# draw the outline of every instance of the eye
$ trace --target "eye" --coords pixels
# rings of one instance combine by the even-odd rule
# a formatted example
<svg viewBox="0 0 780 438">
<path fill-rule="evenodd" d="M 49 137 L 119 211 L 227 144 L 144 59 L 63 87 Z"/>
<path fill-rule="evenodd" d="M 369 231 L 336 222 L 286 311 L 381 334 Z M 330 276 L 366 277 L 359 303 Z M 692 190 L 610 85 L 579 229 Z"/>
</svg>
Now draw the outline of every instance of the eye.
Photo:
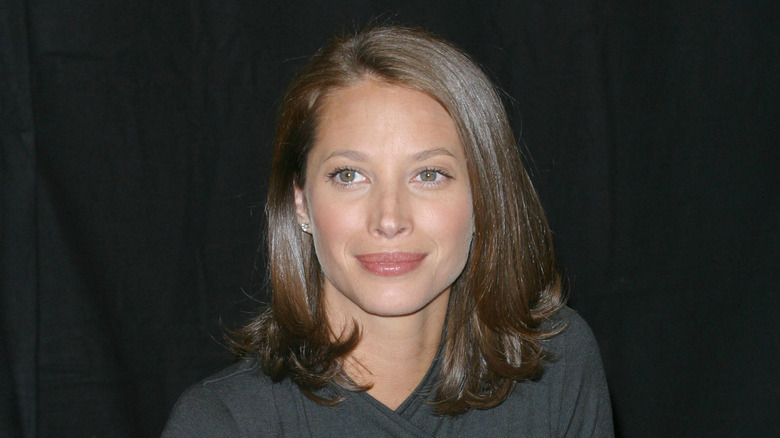
<svg viewBox="0 0 780 438">
<path fill-rule="evenodd" d="M 440 175 L 437 171 L 429 169 L 427 169 L 422 171 L 419 175 L 421 181 L 428 182 L 433 182 L 437 180 Z"/>
<path fill-rule="evenodd" d="M 438 184 L 444 182 L 445 179 L 451 179 L 451 176 L 441 169 L 431 168 L 427 168 L 420 171 L 417 175 L 415 179 L 423 183 L 428 184 Z"/>
<path fill-rule="evenodd" d="M 328 178 L 332 181 L 337 184 L 348 185 L 355 183 L 364 181 L 366 179 L 361 173 L 354 169 L 350 168 L 340 168 L 335 170 L 328 175 Z"/>
<path fill-rule="evenodd" d="M 357 172 L 351 169 L 346 169 L 339 171 L 336 175 L 340 181 L 346 183 L 350 183 L 354 181 L 356 177 L 357 173 Z"/>
</svg>

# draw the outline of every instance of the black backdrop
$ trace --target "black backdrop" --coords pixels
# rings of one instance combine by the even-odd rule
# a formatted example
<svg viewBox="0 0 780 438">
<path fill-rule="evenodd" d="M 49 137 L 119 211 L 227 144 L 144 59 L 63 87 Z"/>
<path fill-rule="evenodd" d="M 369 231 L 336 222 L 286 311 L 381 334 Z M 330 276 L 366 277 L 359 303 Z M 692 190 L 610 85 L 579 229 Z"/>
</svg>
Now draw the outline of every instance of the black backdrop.
<svg viewBox="0 0 780 438">
<path fill-rule="evenodd" d="M 571 305 L 591 323 L 602 348 L 619 436 L 778 436 L 778 348 L 778 185 L 778 3 L 770 1 L 493 1 L 420 4 L 411 1 L 277 2 L 207 1 L 7 0 L 0 2 L 0 59 L 2 208 L 0 436 L 154 436 L 160 432 L 172 403 L 186 386 L 230 363 L 221 341 L 221 326 L 238 327 L 263 300 L 263 256 L 256 260 L 275 107 L 291 74 L 334 31 L 354 28 L 377 16 L 428 28 L 456 42 L 474 55 L 503 89 L 534 180 L 550 218 L 571 289 Z"/>
</svg>

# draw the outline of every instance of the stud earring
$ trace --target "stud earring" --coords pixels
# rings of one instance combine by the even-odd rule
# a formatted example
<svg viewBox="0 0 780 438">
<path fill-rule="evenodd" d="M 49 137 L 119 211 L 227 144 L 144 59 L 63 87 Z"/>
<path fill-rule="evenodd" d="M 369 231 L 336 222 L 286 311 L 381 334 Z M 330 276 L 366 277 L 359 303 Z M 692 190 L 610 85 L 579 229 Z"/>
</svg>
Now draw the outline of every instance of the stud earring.
<svg viewBox="0 0 780 438">
<path fill-rule="evenodd" d="M 309 223 L 304 223 L 306 222 L 300 224 L 301 228 L 301 229 L 304 233 L 308 233 L 309 231 Z"/>
</svg>

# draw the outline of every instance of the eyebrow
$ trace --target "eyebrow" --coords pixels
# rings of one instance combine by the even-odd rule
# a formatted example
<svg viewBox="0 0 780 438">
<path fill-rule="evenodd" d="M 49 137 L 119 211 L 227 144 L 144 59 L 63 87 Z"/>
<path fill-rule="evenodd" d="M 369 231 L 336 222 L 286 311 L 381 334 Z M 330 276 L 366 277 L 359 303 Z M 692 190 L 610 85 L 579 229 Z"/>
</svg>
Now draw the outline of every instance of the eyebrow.
<svg viewBox="0 0 780 438">
<path fill-rule="evenodd" d="M 412 157 L 409 161 L 420 162 L 435 156 L 444 155 L 455 158 L 454 154 L 445 148 L 435 148 L 419 152 Z M 324 161 L 327 161 L 336 157 L 342 157 L 360 162 L 369 161 L 366 155 L 360 152 L 352 150 L 337 150 L 327 156 Z"/>
<path fill-rule="evenodd" d="M 423 161 L 427 159 L 435 156 L 444 155 L 449 156 L 455 158 L 452 152 L 447 149 L 443 148 L 436 148 L 434 149 L 426 150 L 419 153 L 414 156 L 412 160 L 415 161 Z"/>
<path fill-rule="evenodd" d="M 333 158 L 338 157 L 342 157 L 361 162 L 367 161 L 366 155 L 357 151 L 351 150 L 338 150 L 333 152 L 326 157 L 324 161 L 327 161 Z"/>
</svg>

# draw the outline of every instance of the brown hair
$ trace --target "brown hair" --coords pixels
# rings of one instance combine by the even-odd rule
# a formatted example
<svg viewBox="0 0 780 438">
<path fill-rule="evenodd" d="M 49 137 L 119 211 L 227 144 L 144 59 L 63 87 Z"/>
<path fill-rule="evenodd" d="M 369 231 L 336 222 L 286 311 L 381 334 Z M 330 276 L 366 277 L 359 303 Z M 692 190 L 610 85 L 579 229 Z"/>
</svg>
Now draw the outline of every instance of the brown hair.
<svg viewBox="0 0 780 438">
<path fill-rule="evenodd" d="M 329 93 L 367 79 L 425 92 L 440 103 L 454 119 L 467 160 L 473 203 L 475 235 L 465 270 L 452 286 L 446 325 L 440 381 L 434 399 L 439 414 L 458 414 L 472 408 L 488 408 L 503 402 L 518 381 L 539 377 L 545 355 L 538 341 L 554 333 L 540 328 L 540 322 L 556 313 L 564 304 L 561 281 L 555 262 L 551 235 L 537 195 L 524 168 L 502 103 L 491 81 L 465 53 L 445 41 L 421 30 L 392 26 L 370 28 L 348 37 L 338 38 L 315 55 L 287 91 L 279 113 L 267 206 L 269 262 L 273 296 L 270 308 L 237 333 L 233 345 L 238 355 L 258 357 L 265 372 L 276 381 L 288 377 L 308 396 L 321 403 L 335 402 L 314 393 L 333 381 L 353 390 L 361 390 L 343 373 L 342 362 L 360 339 L 358 327 L 346 336 L 333 336 L 320 301 L 323 276 L 309 234 L 301 233 L 295 216 L 294 185 L 304 187 L 307 155 L 315 136 L 320 106 Z"/>
</svg>

